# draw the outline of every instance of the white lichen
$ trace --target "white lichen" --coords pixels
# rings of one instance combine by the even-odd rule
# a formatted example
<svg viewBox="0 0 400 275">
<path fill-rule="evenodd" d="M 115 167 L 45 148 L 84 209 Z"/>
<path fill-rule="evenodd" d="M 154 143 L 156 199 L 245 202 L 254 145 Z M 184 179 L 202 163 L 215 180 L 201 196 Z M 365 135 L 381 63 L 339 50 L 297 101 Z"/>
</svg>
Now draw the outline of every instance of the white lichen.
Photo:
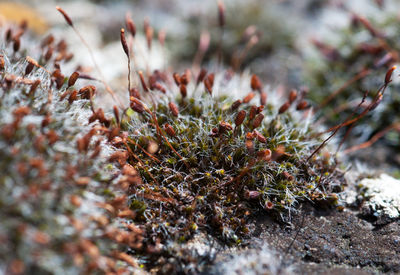
<svg viewBox="0 0 400 275">
<path fill-rule="evenodd" d="M 368 212 L 380 220 L 389 218 L 391 220 L 400 218 L 400 180 L 394 178 L 386 174 L 381 174 L 379 178 L 368 178 L 361 180 L 359 184 L 363 189 L 365 188 L 366 190 L 363 195 L 366 199 L 366 201 L 363 205 L 363 210 Z"/>
</svg>

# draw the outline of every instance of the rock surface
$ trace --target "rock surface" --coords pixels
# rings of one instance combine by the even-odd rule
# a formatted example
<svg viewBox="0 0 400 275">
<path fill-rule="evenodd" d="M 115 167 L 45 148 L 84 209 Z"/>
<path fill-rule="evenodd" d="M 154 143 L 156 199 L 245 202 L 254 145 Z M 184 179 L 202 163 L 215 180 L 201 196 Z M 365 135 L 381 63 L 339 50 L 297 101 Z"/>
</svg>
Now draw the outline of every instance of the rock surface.
<svg viewBox="0 0 400 275">
<path fill-rule="evenodd" d="M 385 225 L 375 225 L 363 218 L 360 211 L 345 210 L 341 212 L 334 210 L 317 211 L 313 206 L 307 206 L 302 209 L 302 213 L 294 217 L 292 226 L 279 225 L 274 221 L 266 217 L 260 217 L 257 223 L 257 241 L 253 241 L 247 250 L 221 256 L 216 270 L 224 270 L 226 274 L 248 274 L 249 266 L 253 267 L 250 274 L 288 274 L 292 273 L 297 274 L 376 274 L 384 272 L 393 273 L 400 272 L 400 238 L 398 234 L 400 230 L 400 221 L 393 221 Z M 265 269 L 259 269 L 261 265 Z M 261 242 L 263 245 L 256 245 Z M 268 244 L 268 249 L 264 245 Z"/>
<path fill-rule="evenodd" d="M 379 178 L 371 179 L 367 178 L 362 180 L 359 184 L 359 188 L 365 189 L 363 196 L 366 200 L 362 206 L 362 214 L 365 216 L 370 216 L 374 220 L 376 219 L 375 224 L 385 224 L 400 217 L 400 181 L 383 173 Z"/>
</svg>

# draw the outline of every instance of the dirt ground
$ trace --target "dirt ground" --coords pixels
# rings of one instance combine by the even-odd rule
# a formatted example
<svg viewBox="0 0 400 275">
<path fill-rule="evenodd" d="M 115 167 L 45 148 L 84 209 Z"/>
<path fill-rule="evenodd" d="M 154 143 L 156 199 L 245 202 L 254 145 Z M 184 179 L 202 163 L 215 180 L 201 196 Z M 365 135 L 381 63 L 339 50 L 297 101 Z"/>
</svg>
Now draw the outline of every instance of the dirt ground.
<svg viewBox="0 0 400 275">
<path fill-rule="evenodd" d="M 278 268 L 273 271 L 269 270 L 266 274 L 286 274 L 290 273 L 301 274 L 376 274 L 385 273 L 394 274 L 400 272 L 400 221 L 391 221 L 384 225 L 374 225 L 375 218 L 368 216 L 362 216 L 360 210 L 347 208 L 342 211 L 332 210 L 316 210 L 314 206 L 307 205 L 302 208 L 299 214 L 293 217 L 291 226 L 280 224 L 266 216 L 260 216 L 257 221 L 253 244 L 268 244 L 271 249 L 276 251 L 280 260 Z M 253 250 L 253 254 L 258 254 L 262 247 L 251 244 L 248 250 Z M 221 257 L 224 261 L 231 256 Z M 235 274 L 241 274 L 238 270 Z"/>
</svg>

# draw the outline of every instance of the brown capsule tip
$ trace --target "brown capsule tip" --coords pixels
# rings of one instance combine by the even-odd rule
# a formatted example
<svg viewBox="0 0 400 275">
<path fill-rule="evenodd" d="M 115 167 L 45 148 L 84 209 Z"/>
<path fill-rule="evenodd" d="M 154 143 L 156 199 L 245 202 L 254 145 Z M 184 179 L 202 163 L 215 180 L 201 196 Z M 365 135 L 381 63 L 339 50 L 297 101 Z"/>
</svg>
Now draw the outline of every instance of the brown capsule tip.
<svg viewBox="0 0 400 275">
<path fill-rule="evenodd" d="M 299 102 L 298 106 L 297 104 L 296 110 L 303 110 L 307 108 L 308 108 L 308 103 L 304 100 L 300 102 Z"/>
<path fill-rule="evenodd" d="M 255 93 L 254 92 L 250 92 L 248 95 L 247 94 L 243 100 L 243 103 L 248 103 L 255 97 Z"/>
<path fill-rule="evenodd" d="M 8 28 L 5 35 L 6 41 L 9 42 L 11 40 L 12 36 L 12 29 L 10 28 Z"/>
<path fill-rule="evenodd" d="M 220 121 L 219 126 L 219 132 L 224 133 L 222 132 L 229 131 L 233 130 L 233 127 L 228 123 L 224 121 Z"/>
<path fill-rule="evenodd" d="M 207 92 L 211 95 L 212 95 L 212 85 L 209 79 L 207 77 L 204 81 L 204 85 L 206 89 Z"/>
<path fill-rule="evenodd" d="M 253 105 L 252 105 L 250 109 L 249 117 L 249 121 L 250 120 L 254 119 L 257 113 L 257 108 L 258 110 L 257 106 Z"/>
<path fill-rule="evenodd" d="M 391 81 L 391 77 L 393 73 L 393 72 L 397 67 L 398 66 L 394 66 L 390 68 L 387 72 L 385 76 L 385 85 L 389 84 L 392 80 Z"/>
<path fill-rule="evenodd" d="M 176 104 L 172 102 L 171 102 L 167 105 L 169 105 L 169 108 L 171 112 L 174 115 L 172 116 L 178 117 L 179 113 L 179 110 Z"/>
<path fill-rule="evenodd" d="M 81 97 L 81 98 L 86 99 L 91 99 L 94 95 L 96 91 L 96 87 L 92 85 L 88 85 L 80 89 L 78 93 Z"/>
<path fill-rule="evenodd" d="M 57 6 L 56 5 L 56 9 L 61 13 L 68 24 L 69 25 L 72 27 L 73 27 L 73 23 L 71 19 L 68 15 L 61 7 Z"/>
<path fill-rule="evenodd" d="M 236 101 L 232 103 L 231 109 L 234 110 L 238 109 L 239 107 L 242 103 L 243 102 L 239 99 L 240 100 L 236 100 Z"/>
<path fill-rule="evenodd" d="M 3 71 L 5 68 L 5 61 L 3 56 L 1 54 L 0 57 L 0 71 Z"/>
<path fill-rule="evenodd" d="M 246 140 L 252 140 L 256 137 L 255 136 L 254 132 L 249 132 L 247 133 L 246 134 Z"/>
<path fill-rule="evenodd" d="M 35 92 L 38 86 L 39 86 L 41 82 L 38 78 L 31 86 L 29 93 L 29 95 L 33 95 Z"/>
<path fill-rule="evenodd" d="M 282 175 L 286 180 L 293 181 L 294 179 L 293 174 L 292 176 L 289 172 L 285 171 L 282 173 Z"/>
<path fill-rule="evenodd" d="M 70 87 L 74 85 L 79 77 L 79 73 L 76 71 L 74 72 L 73 72 L 69 78 L 68 83 L 68 87 Z"/>
<path fill-rule="evenodd" d="M 285 102 L 279 109 L 278 113 L 281 114 L 287 111 L 291 105 L 290 102 Z"/>
<path fill-rule="evenodd" d="M 252 75 L 251 80 L 251 86 L 252 90 L 256 90 L 261 91 L 262 87 L 262 84 L 260 80 L 257 75 L 253 74 L 255 75 Z"/>
<path fill-rule="evenodd" d="M 51 48 L 50 46 L 46 52 L 44 57 L 46 61 L 49 61 L 53 55 L 54 50 L 53 50 L 52 46 Z M 59 60 L 64 57 L 64 55 L 60 53 L 58 57 L 56 58 Z"/>
<path fill-rule="evenodd" d="M 144 90 L 144 91 L 148 92 L 149 90 L 146 83 L 144 78 L 143 73 L 144 72 L 140 71 L 138 73 L 140 78 L 141 84 Z"/>
<path fill-rule="evenodd" d="M 274 208 L 274 204 L 270 201 L 266 201 L 265 204 L 265 209 L 268 210 L 272 210 Z"/>
<path fill-rule="evenodd" d="M 248 139 L 246 139 L 245 144 L 247 150 L 252 151 L 254 150 L 254 144 L 252 140 Z"/>
<path fill-rule="evenodd" d="M 120 34 L 120 38 L 123 49 L 127 57 L 129 58 L 129 49 L 126 41 L 125 34 L 125 30 L 122 28 L 121 27 Z"/>
<path fill-rule="evenodd" d="M 244 110 L 240 110 L 242 111 L 239 111 L 237 115 L 235 120 L 235 124 L 236 126 L 240 126 L 243 122 L 246 116 L 246 111 Z"/>
<path fill-rule="evenodd" d="M 203 68 L 202 68 L 197 78 L 196 85 L 200 84 L 199 83 L 203 81 L 207 74 L 207 70 Z"/>
<path fill-rule="evenodd" d="M 265 92 L 261 92 L 260 97 L 260 104 L 262 105 L 266 105 L 267 101 L 267 93 Z"/>
<path fill-rule="evenodd" d="M 215 137 L 219 136 L 219 132 L 218 128 L 214 128 L 210 131 L 212 132 L 209 134 L 211 137 Z"/>
<path fill-rule="evenodd" d="M 130 99 L 130 108 L 136 112 L 139 113 L 143 113 L 145 109 L 144 108 L 143 104 L 138 100 L 135 97 L 131 96 Z"/>
<path fill-rule="evenodd" d="M 25 69 L 25 75 L 27 75 L 31 73 L 34 67 L 34 66 L 32 63 L 28 63 Z"/>
<path fill-rule="evenodd" d="M 154 86 L 155 89 L 163 93 L 164 94 L 166 94 L 167 91 L 166 90 L 160 83 L 155 83 Z"/>
<path fill-rule="evenodd" d="M 70 95 L 68 99 L 69 103 L 72 104 L 76 99 L 77 101 L 78 92 L 77 90 L 74 90 Z"/>
<path fill-rule="evenodd" d="M 31 109 L 29 107 L 25 106 L 21 106 L 21 107 L 16 108 L 13 112 L 14 117 L 23 117 L 31 113 Z"/>
<path fill-rule="evenodd" d="M 259 132 L 255 130 L 253 132 L 255 135 L 258 141 L 262 143 L 266 143 L 267 141 L 267 139 Z"/>
<path fill-rule="evenodd" d="M 42 40 L 41 46 L 43 49 L 46 45 L 47 46 L 51 45 L 54 41 L 55 40 L 54 36 L 50 34 L 51 35 L 49 35 Z"/>
<path fill-rule="evenodd" d="M 169 136 L 174 137 L 175 137 L 176 134 L 174 129 L 173 128 L 170 124 L 166 123 L 164 126 L 164 129 Z"/>
<path fill-rule="evenodd" d="M 255 118 L 253 122 L 253 128 L 256 128 L 260 126 L 264 118 L 264 116 L 261 112 L 260 114 L 258 114 Z"/>
<path fill-rule="evenodd" d="M 295 90 L 291 90 L 290 94 L 289 95 L 289 102 L 292 103 L 297 99 L 297 91 Z"/>
<path fill-rule="evenodd" d="M 21 45 L 20 39 L 19 37 L 15 37 L 14 40 L 13 44 L 13 48 L 14 52 L 20 51 L 19 50 Z"/>
<path fill-rule="evenodd" d="M 131 88 L 129 91 L 129 96 L 132 97 L 139 99 L 141 99 L 140 93 L 138 89 L 136 88 Z"/>
<path fill-rule="evenodd" d="M 212 87 L 214 84 L 215 75 L 216 74 L 212 73 L 208 75 L 206 79 L 208 79 L 208 80 L 210 83 Z"/>
<path fill-rule="evenodd" d="M 118 123 L 119 125 L 120 121 L 119 112 L 117 106 L 113 106 L 113 110 L 117 125 Z"/>
<path fill-rule="evenodd" d="M 26 59 L 27 62 L 32 64 L 37 67 L 40 67 L 37 61 L 35 60 L 29 56 L 27 56 Z"/>
<path fill-rule="evenodd" d="M 136 27 L 134 23 L 129 14 L 128 12 L 126 15 L 125 21 L 126 25 L 126 26 L 128 30 L 131 34 L 134 38 L 136 34 Z"/>
<path fill-rule="evenodd" d="M 182 84 L 181 86 L 180 84 L 180 91 L 182 98 L 185 98 L 187 95 L 187 90 L 186 86 Z"/>
<path fill-rule="evenodd" d="M 173 73 L 173 78 L 175 82 L 176 85 L 179 86 L 180 86 L 181 82 L 181 79 L 178 73 Z"/>
<path fill-rule="evenodd" d="M 146 28 L 146 32 L 145 32 L 147 43 L 148 49 L 151 50 L 153 35 L 154 31 L 152 27 L 148 26 L 150 27 Z"/>
<path fill-rule="evenodd" d="M 257 152 L 257 156 L 260 160 L 269 161 L 271 160 L 272 153 L 271 150 L 267 149 L 263 150 Z"/>
<path fill-rule="evenodd" d="M 183 73 L 180 77 L 180 82 L 181 84 L 188 85 L 190 77 L 189 74 L 189 72 L 187 72 Z"/>
</svg>

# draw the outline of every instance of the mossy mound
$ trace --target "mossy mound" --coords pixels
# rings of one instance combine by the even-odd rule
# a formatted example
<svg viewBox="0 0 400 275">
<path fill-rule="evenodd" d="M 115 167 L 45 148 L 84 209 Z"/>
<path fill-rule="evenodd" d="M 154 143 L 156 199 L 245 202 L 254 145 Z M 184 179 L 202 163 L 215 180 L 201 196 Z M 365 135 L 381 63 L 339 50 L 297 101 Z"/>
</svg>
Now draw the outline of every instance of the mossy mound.
<svg viewBox="0 0 400 275">
<path fill-rule="evenodd" d="M 377 6 L 375 12 L 371 12 L 370 16 L 366 17 L 353 13 L 348 12 L 349 20 L 349 26 L 336 31 L 324 40 L 314 41 L 315 46 L 321 54 L 317 58 L 309 60 L 306 64 L 306 80 L 310 88 L 310 98 L 320 103 L 320 114 L 328 124 L 333 125 L 339 120 L 343 120 L 354 113 L 363 96 L 368 92 L 364 105 L 368 104 L 376 95 L 385 74 L 392 66 L 398 64 L 400 48 L 397 38 L 400 32 L 398 15 L 383 7 L 380 11 Z M 382 101 L 375 111 L 365 116 L 358 127 L 353 125 L 352 135 L 348 136 L 348 142 L 352 144 L 374 140 L 385 135 L 383 142 L 387 146 L 399 148 L 399 119 L 397 110 L 400 106 L 400 95 L 398 91 L 399 85 L 396 77 L 393 82 L 387 89 Z M 390 6 L 389 0 L 386 5 Z"/>
<path fill-rule="evenodd" d="M 41 42 L 26 34 L 26 25 L 18 26 L 4 26 L 0 31 L 1 37 L 6 37 L 0 48 L 0 221 L 0 273 L 11 274 L 66 274 L 110 272 L 129 270 L 129 264 L 135 266 L 135 260 L 122 251 L 126 245 L 137 247 L 141 246 L 140 230 L 133 225 L 124 225 L 118 217 L 135 214 L 126 207 L 126 195 L 122 194 L 123 189 L 113 184 L 112 177 L 116 169 L 112 166 L 106 170 L 107 158 L 114 150 L 107 144 L 107 133 L 102 130 L 99 123 L 91 119 L 93 107 L 87 97 L 88 90 L 92 96 L 96 88 L 88 85 L 77 91 L 74 84 L 78 79 L 78 72 L 66 78 L 61 72 L 60 67 L 70 60 L 65 41 L 56 41 L 51 35 Z"/>
<path fill-rule="evenodd" d="M 261 212 L 286 220 L 301 202 L 323 200 L 334 204 L 337 199 L 335 193 L 341 191 L 340 174 L 335 168 L 335 164 L 329 154 L 310 156 L 322 140 L 316 138 L 312 129 L 312 117 L 302 96 L 293 90 L 285 102 L 275 99 L 264 105 L 253 104 L 256 99 L 266 100 L 261 86 L 252 85 L 255 89 L 242 99 L 234 101 L 231 97 L 222 95 L 231 80 L 223 74 L 217 76 L 215 81 L 221 95 L 212 95 L 212 85 L 207 82 L 215 77 L 213 73 L 204 78 L 204 85 L 187 85 L 187 76 L 184 84 L 177 82 L 186 92 L 171 101 L 172 97 L 153 95 L 153 107 L 149 107 L 134 96 L 131 97 L 131 108 L 122 122 L 121 126 L 126 132 L 126 143 L 129 157 L 128 161 L 140 174 L 142 178 L 131 191 L 131 209 L 136 211 L 135 223 L 144 224 L 149 241 L 162 241 L 170 240 L 186 242 L 195 232 L 206 231 L 229 244 L 238 243 L 252 231 L 248 228 L 250 219 Z M 257 83 L 258 78 L 253 76 L 252 84 Z M 141 95 L 149 98 L 149 93 Z"/>
</svg>

